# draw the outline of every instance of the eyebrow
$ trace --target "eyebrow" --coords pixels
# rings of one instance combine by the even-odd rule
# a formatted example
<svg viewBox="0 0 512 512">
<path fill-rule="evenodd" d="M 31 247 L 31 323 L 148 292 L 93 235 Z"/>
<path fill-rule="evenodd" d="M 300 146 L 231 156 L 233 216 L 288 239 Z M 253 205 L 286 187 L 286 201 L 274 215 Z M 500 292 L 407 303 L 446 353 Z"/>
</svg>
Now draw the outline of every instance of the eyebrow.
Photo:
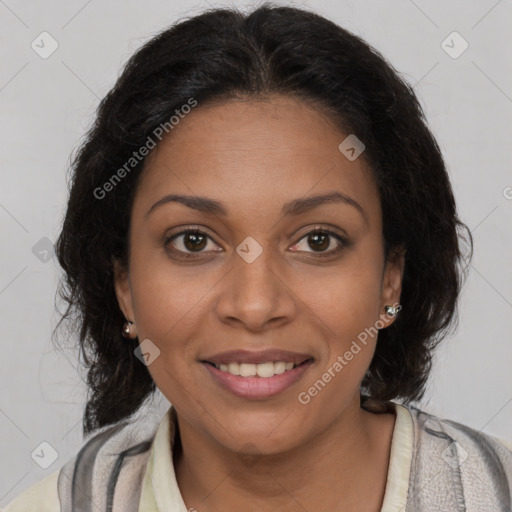
<svg viewBox="0 0 512 512">
<path fill-rule="evenodd" d="M 324 204 L 331 203 L 342 203 L 352 206 L 359 211 L 367 225 L 368 221 L 365 211 L 357 201 L 350 197 L 337 191 L 326 193 L 293 200 L 285 204 L 282 209 L 282 215 L 287 216 L 298 215 Z M 227 216 L 228 212 L 221 203 L 210 198 L 198 196 L 192 196 L 177 194 L 169 194 L 154 203 L 145 215 L 146 219 L 156 208 L 168 203 L 175 202 L 180 203 L 192 209 L 208 214 Z"/>
</svg>

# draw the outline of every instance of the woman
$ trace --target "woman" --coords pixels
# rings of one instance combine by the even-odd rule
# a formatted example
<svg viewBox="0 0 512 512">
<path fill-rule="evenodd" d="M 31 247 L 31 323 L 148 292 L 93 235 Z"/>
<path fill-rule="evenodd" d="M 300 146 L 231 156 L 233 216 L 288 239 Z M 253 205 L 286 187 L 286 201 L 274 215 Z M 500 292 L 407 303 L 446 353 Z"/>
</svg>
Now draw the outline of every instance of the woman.
<svg viewBox="0 0 512 512">
<path fill-rule="evenodd" d="M 81 348 L 87 364 L 90 395 L 84 418 L 84 432 L 92 436 L 74 458 L 9 504 L 4 511 L 218 511 L 399 511 L 509 510 L 512 481 L 512 448 L 491 436 L 426 413 L 410 404 L 423 396 L 434 350 L 454 321 L 465 261 L 457 228 L 466 228 L 458 217 L 444 161 L 413 92 L 380 54 L 354 35 L 318 15 L 293 8 L 264 6 L 245 16 L 233 10 L 213 10 L 171 27 L 139 49 L 99 108 L 96 122 L 76 158 L 68 208 L 56 251 L 67 278 L 60 292 L 70 305 L 64 318 L 79 318 Z M 158 424 L 145 425 L 138 412 L 156 390 L 173 404 Z"/>
</svg>

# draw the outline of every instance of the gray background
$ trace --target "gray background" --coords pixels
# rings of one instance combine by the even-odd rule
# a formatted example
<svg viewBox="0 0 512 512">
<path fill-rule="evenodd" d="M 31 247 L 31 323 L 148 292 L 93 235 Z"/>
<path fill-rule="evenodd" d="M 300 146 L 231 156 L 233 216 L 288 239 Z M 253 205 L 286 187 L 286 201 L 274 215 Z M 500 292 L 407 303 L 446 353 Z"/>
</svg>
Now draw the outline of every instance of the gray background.
<svg viewBox="0 0 512 512">
<path fill-rule="evenodd" d="M 82 446 L 81 422 L 86 389 L 77 372 L 77 359 L 71 347 L 61 353 L 55 352 L 49 339 L 58 319 L 54 301 L 60 269 L 55 259 L 43 251 L 57 240 L 67 198 L 65 177 L 70 155 L 92 120 L 98 101 L 110 90 L 121 68 L 133 51 L 168 24 L 207 8 L 233 4 L 180 1 L 30 1 L 0 0 L 0 68 L 1 156 L 0 223 L 2 238 L 0 258 L 0 302 L 2 338 L 0 405 L 0 506 L 6 503 L 28 486 L 61 466 Z M 384 54 L 415 88 L 450 169 L 461 218 L 470 226 L 475 240 L 474 258 L 461 299 L 459 328 L 438 351 L 435 367 L 421 408 L 512 441 L 511 315 L 512 311 L 512 177 L 510 166 L 512 111 L 511 34 L 512 2 L 503 0 L 457 1 L 367 0 L 356 2 L 330 0 L 287 4 L 310 8 L 360 35 Z M 45 440 L 58 452 L 58 458 L 46 469 L 39 468 L 30 455 Z M 60 46 L 45 60 L 30 46 L 43 30 L 49 32 Z M 455 30 L 470 44 L 467 50 L 455 59 L 446 53 L 441 43 Z M 448 38 L 452 53 L 462 49 L 460 40 Z M 157 415 L 166 408 L 166 399 L 160 400 Z M 255 5 L 239 1 L 235 6 Z"/>
</svg>

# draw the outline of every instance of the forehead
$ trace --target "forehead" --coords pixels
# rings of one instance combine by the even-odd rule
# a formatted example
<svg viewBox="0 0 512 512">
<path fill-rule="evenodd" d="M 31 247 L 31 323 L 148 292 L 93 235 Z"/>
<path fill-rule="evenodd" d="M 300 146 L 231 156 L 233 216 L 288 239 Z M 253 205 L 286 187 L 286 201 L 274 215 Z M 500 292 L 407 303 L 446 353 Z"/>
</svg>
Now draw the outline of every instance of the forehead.
<svg viewBox="0 0 512 512">
<path fill-rule="evenodd" d="M 349 134 L 341 132 L 334 122 L 313 106 L 300 100 L 276 95 L 266 100 L 232 100 L 205 106 L 199 105 L 183 118 L 147 157 L 143 173 L 135 199 L 134 209 L 138 215 L 144 215 L 151 206 L 165 194 L 176 193 L 213 197 L 229 205 L 234 214 L 251 210 L 255 212 L 278 209 L 288 200 L 336 190 L 357 200 L 370 215 L 377 214 L 380 209 L 378 195 L 371 172 L 362 157 L 350 162 L 340 151 L 339 146 Z"/>
</svg>

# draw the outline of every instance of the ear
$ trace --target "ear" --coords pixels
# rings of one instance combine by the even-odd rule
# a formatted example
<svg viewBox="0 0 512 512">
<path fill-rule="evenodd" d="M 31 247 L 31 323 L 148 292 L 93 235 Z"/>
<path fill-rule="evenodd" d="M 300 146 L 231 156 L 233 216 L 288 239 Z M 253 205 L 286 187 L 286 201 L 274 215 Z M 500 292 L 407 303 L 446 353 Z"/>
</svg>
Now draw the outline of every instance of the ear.
<svg viewBox="0 0 512 512">
<path fill-rule="evenodd" d="M 401 246 L 392 250 L 386 262 L 383 275 L 381 293 L 380 316 L 386 328 L 394 322 L 395 318 L 388 316 L 385 312 L 385 305 L 395 306 L 400 304 L 400 299 L 402 288 L 403 277 L 405 262 L 405 248 Z"/>
<path fill-rule="evenodd" d="M 124 315 L 127 320 L 134 322 L 134 315 L 128 269 L 116 258 L 112 258 L 114 278 L 114 288 L 119 306 Z"/>
</svg>

